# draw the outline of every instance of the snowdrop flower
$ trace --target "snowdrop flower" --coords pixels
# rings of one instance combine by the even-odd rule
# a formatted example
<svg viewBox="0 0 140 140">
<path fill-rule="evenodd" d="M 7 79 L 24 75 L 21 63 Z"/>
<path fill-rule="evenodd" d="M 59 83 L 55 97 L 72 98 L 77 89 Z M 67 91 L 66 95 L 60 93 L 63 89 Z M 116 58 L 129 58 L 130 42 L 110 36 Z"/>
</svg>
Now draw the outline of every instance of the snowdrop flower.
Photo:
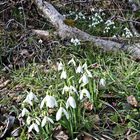
<svg viewBox="0 0 140 140">
<path fill-rule="evenodd" d="M 58 71 L 63 70 L 64 66 L 62 63 L 62 62 L 58 63 L 57 62 L 57 67 Z"/>
<path fill-rule="evenodd" d="M 74 93 L 72 92 L 78 93 L 75 87 L 73 86 L 67 87 L 69 86 L 64 86 L 63 91 L 62 89 L 62 94 L 65 94 L 63 93 L 67 92 Z"/>
<path fill-rule="evenodd" d="M 90 98 L 90 94 L 88 90 L 84 88 L 84 90 L 83 88 L 80 92 L 80 100 L 82 100 L 84 95 L 85 94 L 87 98 L 91 99 Z"/>
<path fill-rule="evenodd" d="M 84 70 L 87 70 L 87 63 L 84 63 L 82 66 L 83 69 L 84 67 Z"/>
<path fill-rule="evenodd" d="M 23 117 L 30 112 L 25 108 L 23 108 L 21 115 Z"/>
<path fill-rule="evenodd" d="M 29 115 L 26 120 L 27 125 L 31 125 L 30 124 L 32 120 L 32 119 Z"/>
<path fill-rule="evenodd" d="M 74 64 L 72 65 L 76 66 L 76 63 L 73 58 L 68 62 L 68 66 L 70 64 Z"/>
<path fill-rule="evenodd" d="M 75 39 L 74 41 L 74 38 L 71 38 L 71 43 L 74 43 Z"/>
<path fill-rule="evenodd" d="M 77 93 L 78 93 L 76 88 L 73 86 L 68 87 L 70 88 L 70 93 L 74 93 L 72 92 Z"/>
<path fill-rule="evenodd" d="M 76 104 L 75 99 L 71 96 L 70 95 L 66 103 L 66 107 L 67 109 L 70 105 L 72 108 L 76 108 Z"/>
<path fill-rule="evenodd" d="M 71 44 L 72 42 L 76 47 L 76 45 L 80 45 L 80 39 L 79 41 L 76 37 L 76 39 L 72 38 L 71 40 Z"/>
<path fill-rule="evenodd" d="M 69 115 L 67 111 L 62 107 L 60 107 L 56 114 L 56 121 L 59 121 L 61 119 L 62 115 L 63 112 L 64 114 L 65 115 L 67 119 L 69 119 Z"/>
<path fill-rule="evenodd" d="M 39 119 L 41 118 L 37 117 L 35 119 L 36 124 L 39 125 L 40 125 L 41 120 Z"/>
<path fill-rule="evenodd" d="M 43 42 L 40 38 L 38 42 L 38 43 L 42 44 Z"/>
<path fill-rule="evenodd" d="M 76 37 L 75 41 L 74 45 L 75 43 L 75 47 L 76 45 L 80 45 L 80 39 L 79 41 Z"/>
<path fill-rule="evenodd" d="M 37 133 L 39 132 L 39 128 L 37 124 L 35 123 L 34 123 L 29 127 L 28 132 L 30 132 L 34 129 Z"/>
<path fill-rule="evenodd" d="M 64 70 L 63 70 L 60 77 L 62 79 L 66 79 L 67 77 L 66 71 Z"/>
<path fill-rule="evenodd" d="M 126 27 L 127 28 L 124 28 L 125 33 L 122 34 L 122 36 L 125 36 L 127 38 L 133 37 L 133 35 L 130 30 Z"/>
<path fill-rule="evenodd" d="M 111 28 L 114 28 L 112 29 L 116 28 L 115 25 L 114 21 L 109 20 L 108 19 L 105 23 L 106 26 L 104 31 L 102 32 L 107 33 L 108 33 Z"/>
<path fill-rule="evenodd" d="M 91 9 L 90 7 L 90 11 L 93 12 L 96 10 L 92 7 Z"/>
<path fill-rule="evenodd" d="M 57 103 L 56 99 L 52 96 L 46 95 L 46 96 L 42 101 L 40 105 L 41 110 L 42 109 L 44 105 L 45 103 L 47 107 L 52 108 L 57 107 Z"/>
<path fill-rule="evenodd" d="M 83 69 L 81 65 L 79 63 L 79 65 L 76 70 L 76 73 L 83 73 Z"/>
<path fill-rule="evenodd" d="M 29 92 L 29 93 L 26 97 L 26 99 L 22 102 L 27 103 L 28 103 L 32 106 L 33 105 L 32 101 L 35 100 L 33 101 L 38 101 L 37 97 L 36 96 L 33 92 Z"/>
<path fill-rule="evenodd" d="M 100 79 L 99 84 L 100 87 L 105 87 L 106 86 L 106 82 L 105 79 L 101 78 L 103 79 Z"/>
<path fill-rule="evenodd" d="M 62 94 L 64 94 L 64 93 L 69 91 L 71 89 L 67 86 L 64 86 L 63 91 L 62 89 Z"/>
<path fill-rule="evenodd" d="M 89 82 L 88 78 L 86 74 L 82 74 L 84 75 L 80 78 L 79 83 L 83 82 L 84 86 L 85 85 Z"/>
<path fill-rule="evenodd" d="M 88 77 L 92 78 L 92 74 L 91 73 L 87 68 L 86 72 Z"/>
<path fill-rule="evenodd" d="M 29 94 L 27 95 L 29 99 L 29 100 L 33 100 L 37 101 L 38 100 L 36 96 L 33 92 L 29 92 Z"/>
<path fill-rule="evenodd" d="M 49 117 L 45 116 L 42 121 L 41 123 L 41 127 L 44 127 L 45 126 L 47 122 L 49 122 L 53 124 L 55 122 Z"/>
</svg>

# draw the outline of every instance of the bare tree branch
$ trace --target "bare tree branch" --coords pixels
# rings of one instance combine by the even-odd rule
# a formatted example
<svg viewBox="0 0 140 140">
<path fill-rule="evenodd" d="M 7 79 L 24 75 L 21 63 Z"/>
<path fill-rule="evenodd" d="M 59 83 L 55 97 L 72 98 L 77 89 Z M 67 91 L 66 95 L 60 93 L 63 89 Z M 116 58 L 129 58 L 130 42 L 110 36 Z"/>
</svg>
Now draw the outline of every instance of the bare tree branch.
<svg viewBox="0 0 140 140">
<path fill-rule="evenodd" d="M 116 42 L 111 40 L 106 40 L 102 39 L 99 37 L 94 36 L 90 35 L 89 34 L 78 29 L 79 28 L 69 26 L 64 23 L 64 19 L 65 19 L 54 7 L 53 5 L 46 1 L 42 2 L 42 0 L 34 0 L 34 1 L 38 8 L 43 14 L 46 18 L 48 18 L 51 24 L 53 24 L 57 31 L 59 36 L 63 39 L 66 38 L 77 38 L 84 41 L 90 41 L 94 43 L 96 47 L 100 47 L 107 51 L 119 51 L 120 49 L 129 53 L 133 56 L 134 59 L 139 59 L 140 61 L 140 44 L 129 45 L 125 45 L 121 43 Z"/>
</svg>

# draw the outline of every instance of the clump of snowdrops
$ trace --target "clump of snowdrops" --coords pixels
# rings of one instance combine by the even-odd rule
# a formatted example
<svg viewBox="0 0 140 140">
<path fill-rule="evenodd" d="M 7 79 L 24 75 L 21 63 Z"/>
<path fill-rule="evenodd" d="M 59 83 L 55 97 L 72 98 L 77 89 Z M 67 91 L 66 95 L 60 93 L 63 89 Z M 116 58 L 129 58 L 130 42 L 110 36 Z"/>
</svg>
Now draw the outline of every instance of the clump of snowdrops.
<svg viewBox="0 0 140 140">
<path fill-rule="evenodd" d="M 73 58 L 66 64 L 62 61 L 57 62 L 57 66 L 56 75 L 58 83 L 57 84 L 55 88 L 51 84 L 46 91 L 45 89 L 46 96 L 39 98 L 36 94 L 31 91 L 28 91 L 25 99 L 22 104 L 22 108 L 23 108 L 21 113 L 20 116 L 25 118 L 25 125 L 28 129 L 29 134 L 30 133 L 34 133 L 39 134 L 43 136 L 43 134 L 45 138 L 49 138 L 51 135 L 54 127 L 59 124 L 63 126 L 66 130 L 67 129 L 71 137 L 73 138 L 74 132 L 78 132 L 83 124 L 84 127 L 84 123 L 88 123 L 88 120 L 86 120 L 85 112 L 84 105 L 83 107 L 84 102 L 88 101 L 92 102 L 92 103 L 97 101 L 97 96 L 94 83 L 93 74 L 86 62 L 83 63 Z M 105 81 L 102 77 L 99 81 L 100 86 L 105 87 Z M 56 88 L 57 87 L 56 92 L 52 89 Z"/>
<path fill-rule="evenodd" d="M 91 13 L 89 16 L 87 13 L 85 13 L 80 11 L 78 12 L 73 11 L 69 11 L 69 14 L 65 15 L 66 17 L 71 18 L 78 23 L 77 25 L 80 29 L 83 28 L 82 30 L 86 29 L 90 34 L 97 35 L 97 36 L 101 35 L 107 37 L 115 37 L 113 38 L 120 37 L 130 38 L 137 35 L 134 34 L 129 28 L 129 24 L 125 23 L 124 22 L 122 27 L 122 25 L 119 21 L 115 20 L 110 17 L 108 17 L 108 14 L 102 9 L 97 10 L 93 8 L 90 9 Z M 77 42 L 72 40 L 72 41 L 77 43 Z"/>
</svg>

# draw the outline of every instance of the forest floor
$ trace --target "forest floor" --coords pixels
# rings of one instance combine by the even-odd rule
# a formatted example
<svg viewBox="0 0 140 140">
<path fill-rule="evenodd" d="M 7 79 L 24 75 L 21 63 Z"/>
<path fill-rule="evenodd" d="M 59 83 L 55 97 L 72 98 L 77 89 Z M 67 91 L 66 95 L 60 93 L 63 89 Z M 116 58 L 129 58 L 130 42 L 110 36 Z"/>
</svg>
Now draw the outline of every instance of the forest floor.
<svg viewBox="0 0 140 140">
<path fill-rule="evenodd" d="M 9 139 L 7 140 L 19 139 L 23 140 L 30 139 L 48 139 L 65 140 L 69 139 L 98 140 L 140 140 L 140 64 L 134 60 L 130 55 L 123 52 L 105 52 L 102 50 L 95 48 L 93 43 L 88 42 L 82 42 L 78 45 L 73 44 L 70 40 L 62 40 L 57 37 L 51 37 L 47 39 L 41 38 L 33 34 L 30 30 L 33 29 L 45 29 L 53 32 L 53 26 L 48 23 L 38 12 L 34 4 L 29 1 L 18 2 L 8 1 L 2 4 L 2 10 L 0 10 L 0 37 L 0 139 Z M 55 120 L 55 115 L 57 114 L 58 107 L 54 108 L 48 107 L 42 111 L 38 106 L 42 100 L 46 95 L 53 96 L 56 98 L 60 107 L 64 107 L 70 115 L 70 119 L 68 121 L 65 112 L 60 122 Z M 94 34 L 93 30 L 87 28 L 87 21 L 80 20 L 76 23 L 67 23 L 77 26 L 90 33 Z M 53 125 L 47 124 L 45 128 L 39 125 L 43 123 L 41 120 L 44 114 L 52 118 L 53 122 Z M 62 93 L 65 86 L 71 86 L 76 88 L 78 94 L 74 95 L 67 91 L 65 97 Z M 69 108 L 65 107 L 65 101 L 71 96 L 75 99 L 76 105 L 76 110 L 73 101 Z M 84 86 L 80 82 L 80 76 L 86 74 L 89 80 Z M 63 66 L 62 72 L 67 71 L 67 77 L 61 77 L 62 73 L 58 69 L 61 62 Z M 28 101 L 29 105 L 25 104 L 24 103 L 29 93 L 33 93 L 31 102 Z M 95 35 L 103 36 L 102 27 L 97 27 Z M 34 130 L 29 133 L 28 129 L 33 122 L 37 124 L 37 128 L 33 127 Z M 80 73 L 76 72 L 75 71 L 80 65 L 85 72 L 80 72 L 83 74 L 77 75 Z M 90 98 L 86 91 L 82 97 L 80 96 L 82 89 L 88 89 L 90 96 Z M 66 12 L 68 9 L 60 6 L 60 11 Z M 33 118 L 29 124 L 28 125 L 27 120 L 29 116 Z M 103 4 L 102 6 L 106 9 L 109 4 Z M 30 111 L 28 113 L 23 111 L 25 108 Z M 33 102 L 35 99 L 34 94 L 38 99 L 38 101 Z M 117 29 L 121 30 L 120 25 L 123 23 L 118 23 L 119 28 Z M 109 35 L 112 35 L 112 31 Z M 38 129 L 40 133 L 37 133 Z"/>
</svg>

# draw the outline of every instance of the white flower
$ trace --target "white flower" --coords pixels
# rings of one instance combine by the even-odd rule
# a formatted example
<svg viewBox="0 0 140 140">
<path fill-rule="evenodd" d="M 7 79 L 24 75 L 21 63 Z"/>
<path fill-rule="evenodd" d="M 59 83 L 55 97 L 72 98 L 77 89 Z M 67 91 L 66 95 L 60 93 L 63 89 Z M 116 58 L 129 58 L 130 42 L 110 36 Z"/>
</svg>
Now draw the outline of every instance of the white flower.
<svg viewBox="0 0 140 140">
<path fill-rule="evenodd" d="M 65 94 L 63 93 L 67 92 L 74 93 L 72 92 L 78 93 L 75 87 L 73 86 L 67 87 L 69 86 L 64 86 L 63 91 L 62 89 L 62 94 Z"/>
<path fill-rule="evenodd" d="M 58 71 L 63 70 L 64 66 L 62 63 L 62 62 L 58 63 L 57 62 L 57 67 Z"/>
<path fill-rule="evenodd" d="M 69 91 L 71 89 L 67 86 L 64 86 L 63 91 L 62 89 L 62 94 L 64 94 L 64 93 Z"/>
<path fill-rule="evenodd" d="M 49 122 L 53 124 L 55 122 L 49 117 L 45 116 L 42 121 L 41 126 L 42 127 L 44 127 L 45 126 L 47 122 Z"/>
<path fill-rule="evenodd" d="M 28 103 L 32 106 L 33 105 L 32 101 L 35 100 L 33 101 L 38 101 L 37 97 L 36 96 L 33 92 L 29 92 L 29 93 L 26 97 L 26 99 L 22 102 L 27 103 Z"/>
<path fill-rule="evenodd" d="M 127 38 L 133 37 L 133 35 L 130 30 L 126 27 L 125 29 L 124 27 L 125 34 L 124 32 L 122 36 L 125 36 Z"/>
<path fill-rule="evenodd" d="M 71 44 L 72 42 L 76 47 L 76 45 L 80 45 L 80 39 L 79 41 L 76 37 L 76 39 L 72 38 L 71 40 Z"/>
<path fill-rule="evenodd" d="M 70 64 L 74 64 L 72 65 L 76 66 L 76 63 L 73 58 L 68 62 L 68 66 Z"/>
<path fill-rule="evenodd" d="M 30 93 L 26 96 L 28 96 L 30 100 L 34 100 L 37 101 L 38 100 L 36 96 L 33 92 L 28 92 Z"/>
<path fill-rule="evenodd" d="M 86 72 L 88 77 L 92 78 L 92 74 L 91 73 L 87 68 Z"/>
<path fill-rule="evenodd" d="M 60 77 L 62 79 L 66 79 L 67 77 L 66 71 L 64 70 L 63 70 Z"/>
<path fill-rule="evenodd" d="M 52 96 L 46 95 L 46 96 L 42 101 L 40 105 L 41 110 L 42 109 L 44 105 L 45 103 L 47 107 L 52 108 L 57 107 L 57 103 L 56 99 Z"/>
<path fill-rule="evenodd" d="M 41 120 L 39 119 L 41 118 L 37 117 L 35 119 L 36 124 L 39 125 L 40 125 Z"/>
<path fill-rule="evenodd" d="M 83 69 L 81 65 L 79 63 L 79 65 L 76 70 L 76 73 L 83 73 Z"/>
<path fill-rule="evenodd" d="M 76 37 L 75 41 L 74 45 L 75 43 L 75 47 L 76 45 L 80 45 L 80 39 L 79 41 Z"/>
<path fill-rule="evenodd" d="M 67 119 L 69 119 L 69 115 L 67 111 L 62 107 L 60 107 L 56 114 L 56 121 L 59 121 L 61 119 L 62 115 L 63 112 L 64 114 L 65 115 Z"/>
<path fill-rule="evenodd" d="M 105 79 L 101 78 L 99 82 L 99 86 L 101 87 L 105 87 L 106 85 L 106 83 Z"/>
<path fill-rule="evenodd" d="M 66 103 L 66 107 L 67 109 L 70 105 L 72 108 L 76 108 L 76 104 L 75 99 L 71 96 L 70 95 Z"/>
<path fill-rule="evenodd" d="M 23 108 L 21 115 L 23 117 L 30 112 L 25 108 Z"/>
<path fill-rule="evenodd" d="M 76 88 L 73 86 L 68 87 L 70 88 L 70 93 L 74 93 L 72 92 L 78 93 Z"/>
<path fill-rule="evenodd" d="M 32 119 L 29 115 L 26 120 L 27 125 L 31 125 L 30 124 L 32 120 Z"/>
<path fill-rule="evenodd" d="M 74 43 L 75 39 L 74 41 L 74 38 L 71 38 L 71 43 Z"/>
<path fill-rule="evenodd" d="M 83 74 L 79 81 L 80 84 L 82 81 L 85 86 L 89 81 L 88 78 L 86 74 Z"/>
<path fill-rule="evenodd" d="M 43 43 L 43 42 L 40 38 L 38 42 L 41 44 Z"/>
<path fill-rule="evenodd" d="M 39 130 L 38 125 L 35 123 L 34 123 L 29 127 L 28 132 L 30 132 L 34 129 L 38 134 Z"/>
<path fill-rule="evenodd" d="M 87 70 L 87 63 L 85 63 L 81 66 L 86 70 Z"/>
<path fill-rule="evenodd" d="M 84 88 L 84 90 L 83 88 L 80 92 L 80 100 L 82 100 L 84 95 L 85 94 L 87 98 L 91 99 L 90 98 L 90 94 L 88 90 Z"/>
</svg>

